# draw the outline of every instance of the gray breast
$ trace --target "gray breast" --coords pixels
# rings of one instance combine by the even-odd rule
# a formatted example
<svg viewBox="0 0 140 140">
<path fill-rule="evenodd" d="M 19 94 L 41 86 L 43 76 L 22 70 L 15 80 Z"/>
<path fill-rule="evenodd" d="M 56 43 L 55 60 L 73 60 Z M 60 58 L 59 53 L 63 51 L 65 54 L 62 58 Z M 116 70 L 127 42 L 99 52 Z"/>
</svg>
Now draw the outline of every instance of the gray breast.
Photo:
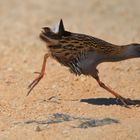
<svg viewBox="0 0 140 140">
<path fill-rule="evenodd" d="M 69 65 L 71 69 L 70 70 L 76 74 L 81 75 L 79 74 L 90 75 L 95 75 L 95 73 L 97 73 L 96 67 L 104 58 L 104 56 L 96 53 L 97 52 L 86 52 L 79 54 L 79 55 L 76 59 L 71 62 L 70 63 Z"/>
</svg>

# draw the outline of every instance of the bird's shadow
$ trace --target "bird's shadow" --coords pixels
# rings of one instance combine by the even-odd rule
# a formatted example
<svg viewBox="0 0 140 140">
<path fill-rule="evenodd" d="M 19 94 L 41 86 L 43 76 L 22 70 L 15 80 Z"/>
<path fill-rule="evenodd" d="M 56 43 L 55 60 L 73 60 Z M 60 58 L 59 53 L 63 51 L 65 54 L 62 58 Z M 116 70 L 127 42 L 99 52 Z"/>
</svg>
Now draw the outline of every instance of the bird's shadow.
<svg viewBox="0 0 140 140">
<path fill-rule="evenodd" d="M 42 120 L 30 120 L 24 121 L 24 124 L 37 124 L 38 127 L 37 127 L 36 131 L 40 131 L 46 129 L 45 125 L 46 126 L 53 124 L 56 124 L 66 122 L 71 122 L 72 120 L 73 124 L 71 126 L 71 128 L 85 128 L 83 129 L 94 127 L 107 125 L 112 124 L 116 124 L 121 122 L 117 120 L 112 118 L 105 118 L 101 119 L 91 118 L 79 116 L 74 116 L 69 114 L 59 113 L 55 113 L 50 115 L 46 118 L 48 119 Z M 21 124 L 21 122 L 15 122 L 17 123 L 13 123 L 16 125 Z M 73 122 L 76 121 L 76 123 Z M 42 128 L 39 127 L 43 126 L 42 127 Z"/>
<path fill-rule="evenodd" d="M 115 98 L 91 98 L 87 99 L 81 99 L 80 102 L 85 102 L 89 104 L 98 105 L 107 105 L 105 106 L 114 105 L 121 105 L 122 106 L 123 105 L 120 101 Z M 139 106 L 140 108 L 140 100 L 132 100 L 130 101 L 134 103 L 132 103 L 128 102 L 127 105 L 132 105 Z"/>
</svg>

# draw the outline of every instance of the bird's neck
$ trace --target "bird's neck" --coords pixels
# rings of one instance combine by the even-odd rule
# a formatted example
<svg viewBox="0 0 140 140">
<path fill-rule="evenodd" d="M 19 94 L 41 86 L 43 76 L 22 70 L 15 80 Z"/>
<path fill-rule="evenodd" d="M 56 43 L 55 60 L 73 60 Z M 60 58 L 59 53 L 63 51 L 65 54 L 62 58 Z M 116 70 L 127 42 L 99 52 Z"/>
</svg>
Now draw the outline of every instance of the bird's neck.
<svg viewBox="0 0 140 140">
<path fill-rule="evenodd" d="M 133 58 L 137 58 L 140 57 L 140 44 L 128 44 L 130 45 L 126 45 L 120 46 L 120 49 L 123 51 L 119 52 L 121 53 L 113 56 L 109 56 L 109 60 L 113 62 L 114 61 L 120 61 Z"/>
</svg>

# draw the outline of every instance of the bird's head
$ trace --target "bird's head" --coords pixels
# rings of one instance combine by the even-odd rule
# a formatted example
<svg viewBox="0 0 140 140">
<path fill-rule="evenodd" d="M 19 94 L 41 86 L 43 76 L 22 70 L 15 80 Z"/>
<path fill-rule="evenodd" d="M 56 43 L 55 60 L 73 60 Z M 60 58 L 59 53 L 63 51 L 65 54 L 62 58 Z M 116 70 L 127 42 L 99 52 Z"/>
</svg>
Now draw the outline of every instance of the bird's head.
<svg viewBox="0 0 140 140">
<path fill-rule="evenodd" d="M 62 19 L 61 18 L 60 22 L 53 27 L 51 28 L 47 27 L 43 27 L 42 30 L 41 35 L 40 33 L 40 38 L 47 43 L 47 44 L 52 45 L 58 44 L 59 40 L 63 37 L 65 36 L 69 36 L 71 33 L 67 31 L 65 31 Z"/>
<path fill-rule="evenodd" d="M 133 44 L 129 44 L 128 47 L 128 51 L 131 55 L 132 53 L 132 56 L 136 57 L 140 57 L 140 44 L 136 43 L 131 43 Z"/>
<path fill-rule="evenodd" d="M 131 45 L 135 48 L 136 51 L 139 55 L 140 57 L 140 44 L 136 43 Z"/>
<path fill-rule="evenodd" d="M 140 44 L 136 43 L 132 43 L 132 44 L 125 45 L 123 46 L 124 48 L 121 54 L 121 57 L 125 59 L 133 58 L 137 58 L 140 57 Z"/>
</svg>

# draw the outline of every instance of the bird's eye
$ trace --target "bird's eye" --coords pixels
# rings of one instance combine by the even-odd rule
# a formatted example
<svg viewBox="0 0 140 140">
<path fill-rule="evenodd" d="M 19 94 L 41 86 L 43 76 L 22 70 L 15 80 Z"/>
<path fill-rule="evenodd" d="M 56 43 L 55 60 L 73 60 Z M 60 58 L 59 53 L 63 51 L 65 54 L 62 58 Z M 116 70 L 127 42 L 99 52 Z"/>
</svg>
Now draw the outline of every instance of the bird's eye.
<svg viewBox="0 0 140 140">
<path fill-rule="evenodd" d="M 46 27 L 43 27 L 42 30 L 44 32 L 50 32 L 50 28 Z"/>
</svg>

